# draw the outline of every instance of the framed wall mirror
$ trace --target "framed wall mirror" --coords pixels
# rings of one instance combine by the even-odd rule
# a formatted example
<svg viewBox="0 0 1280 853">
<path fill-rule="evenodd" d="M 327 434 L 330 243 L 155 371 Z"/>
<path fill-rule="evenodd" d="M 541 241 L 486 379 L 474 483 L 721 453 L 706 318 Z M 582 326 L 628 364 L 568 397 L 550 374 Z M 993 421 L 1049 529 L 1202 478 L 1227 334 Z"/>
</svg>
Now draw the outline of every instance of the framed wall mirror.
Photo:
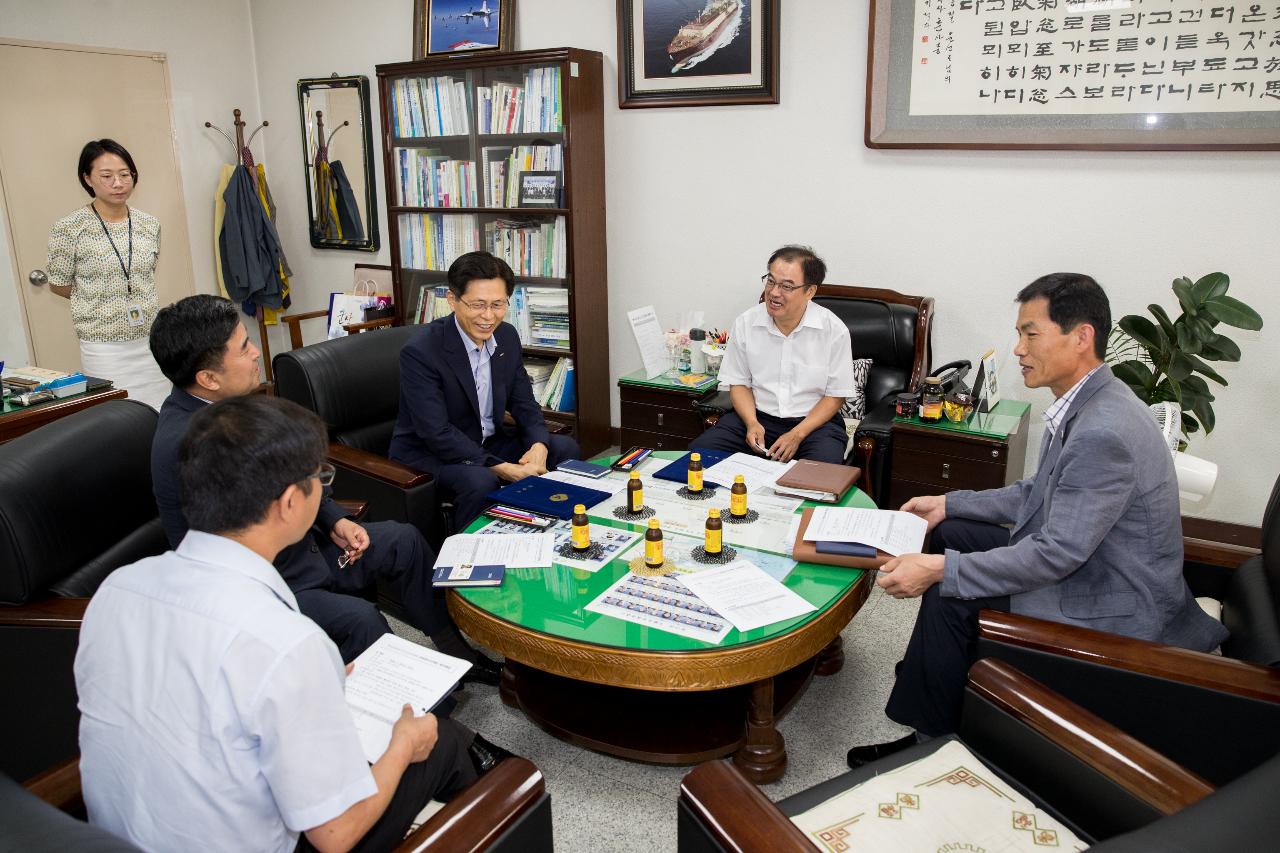
<svg viewBox="0 0 1280 853">
<path fill-rule="evenodd" d="M 302 79 L 297 81 L 304 150 L 304 166 L 308 191 L 308 209 L 311 246 L 318 248 L 377 251 L 379 247 L 377 210 L 370 117 L 368 77 L 362 76 L 339 77 L 335 74 L 327 78 Z"/>
</svg>

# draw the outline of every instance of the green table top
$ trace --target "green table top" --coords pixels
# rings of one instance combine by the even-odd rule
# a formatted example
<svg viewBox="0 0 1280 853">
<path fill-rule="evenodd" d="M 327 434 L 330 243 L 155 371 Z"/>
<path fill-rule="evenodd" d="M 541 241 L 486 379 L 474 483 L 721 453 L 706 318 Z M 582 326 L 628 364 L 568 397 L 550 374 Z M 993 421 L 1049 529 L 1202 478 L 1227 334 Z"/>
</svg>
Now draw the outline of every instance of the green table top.
<svg viewBox="0 0 1280 853">
<path fill-rule="evenodd" d="M 1022 418 L 1030 407 L 1030 403 L 1012 400 L 1000 400 L 990 413 L 974 413 L 967 421 L 956 423 L 945 418 L 937 422 L 924 422 L 917 417 L 905 418 L 895 417 L 894 424 L 909 424 L 920 427 L 993 438 L 1003 439 L 1015 432 Z"/>
<path fill-rule="evenodd" d="M 718 377 L 710 374 L 673 374 L 669 371 L 651 379 L 647 377 L 645 371 L 642 369 L 620 377 L 618 382 L 622 384 L 645 387 L 684 391 L 693 394 L 705 392 L 718 386 Z M 692 381 L 701 376 L 700 380 Z"/>
<path fill-rule="evenodd" d="M 0 416 L 17 413 L 30 412 L 62 403 L 72 403 L 83 398 L 106 391 L 112 391 L 111 387 L 90 390 L 66 397 L 49 400 L 29 406 L 23 406 L 14 404 L 11 397 L 3 397 L 3 408 L 0 412 Z"/>
<path fill-rule="evenodd" d="M 499 618 L 528 629 L 579 642 L 645 651 L 682 651 L 727 648 L 756 642 L 781 634 L 819 616 L 863 576 L 864 571 L 799 562 L 783 583 L 818 609 L 812 613 L 742 633 L 732 627 L 724 640 L 715 645 L 585 610 L 586 606 L 627 572 L 627 560 L 616 559 L 594 574 L 558 564 L 548 568 L 508 569 L 500 587 L 456 588 L 452 591 L 474 605 Z M 872 500 L 855 487 L 842 499 L 840 506 L 875 508 Z M 591 523 L 643 532 L 646 527 L 591 513 Z M 675 459 L 684 454 L 679 451 L 657 451 L 659 458 Z M 483 516 L 467 528 L 472 533 L 490 521 Z M 637 544 L 627 554 L 628 560 L 642 551 Z M 805 501 L 803 507 L 823 505 Z M 784 553 L 781 542 L 776 553 Z"/>
</svg>

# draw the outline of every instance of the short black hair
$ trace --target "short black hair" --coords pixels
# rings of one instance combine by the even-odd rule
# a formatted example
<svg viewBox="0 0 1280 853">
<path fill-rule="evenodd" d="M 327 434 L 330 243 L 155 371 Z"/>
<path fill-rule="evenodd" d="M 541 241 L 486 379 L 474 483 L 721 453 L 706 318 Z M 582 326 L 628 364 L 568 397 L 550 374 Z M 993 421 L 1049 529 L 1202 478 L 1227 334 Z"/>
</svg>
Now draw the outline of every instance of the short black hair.
<svg viewBox="0 0 1280 853">
<path fill-rule="evenodd" d="M 240 321 L 236 306 L 227 299 L 207 294 L 197 294 L 182 299 L 160 310 L 154 319 L 149 338 L 150 350 L 162 373 L 176 386 L 184 389 L 194 385 L 198 371 L 221 368 L 226 346 Z"/>
<path fill-rule="evenodd" d="M 1098 359 L 1104 360 L 1112 326 L 1111 315 L 1108 297 L 1098 283 L 1090 276 L 1077 273 L 1054 273 L 1040 277 L 1025 287 L 1017 294 L 1016 301 L 1021 304 L 1042 297 L 1048 300 L 1049 318 L 1065 332 L 1069 332 L 1082 323 L 1090 324 L 1094 330 L 1094 352 Z"/>
<path fill-rule="evenodd" d="M 505 284 L 507 296 L 510 297 L 514 291 L 515 283 L 514 273 L 506 261 L 486 251 L 477 251 L 464 254 L 457 258 L 449 268 L 447 278 L 450 291 L 458 298 L 462 298 L 470 282 L 474 280 L 502 279 Z"/>
<path fill-rule="evenodd" d="M 80 183 L 91 198 L 96 196 L 85 176 L 91 172 L 94 161 L 104 154 L 113 154 L 120 157 L 125 163 L 131 173 L 135 186 L 138 181 L 138 172 L 132 157 L 126 149 L 113 139 L 105 138 L 98 140 L 92 140 L 85 144 L 80 154 L 77 175 Z"/>
<path fill-rule="evenodd" d="M 244 530 L 263 520 L 270 506 L 290 484 L 298 483 L 306 495 L 319 484 L 309 482 L 324 460 L 327 447 L 326 429 L 319 417 L 289 400 L 258 394 L 222 400 L 201 409 L 190 420 L 178 452 L 182 509 L 191 529 L 214 534 L 225 534 Z"/>
<path fill-rule="evenodd" d="M 782 260 L 788 262 L 800 262 L 805 285 L 821 285 L 825 279 L 827 269 L 825 263 L 814 251 L 811 247 L 795 244 L 789 244 L 774 251 L 768 261 L 767 266 L 772 266 L 775 260 Z"/>
</svg>

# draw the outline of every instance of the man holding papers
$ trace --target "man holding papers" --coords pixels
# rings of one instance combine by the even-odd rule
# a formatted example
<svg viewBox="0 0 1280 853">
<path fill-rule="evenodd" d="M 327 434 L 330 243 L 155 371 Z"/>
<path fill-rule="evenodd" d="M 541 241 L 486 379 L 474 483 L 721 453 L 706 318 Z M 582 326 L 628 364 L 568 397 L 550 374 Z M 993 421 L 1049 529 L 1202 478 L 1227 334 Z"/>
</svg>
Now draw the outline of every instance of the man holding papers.
<svg viewBox="0 0 1280 853">
<path fill-rule="evenodd" d="M 1214 648 L 1226 637 L 1226 628 L 1199 610 L 1184 580 L 1178 490 L 1171 458 L 1146 406 L 1102 362 L 1111 325 L 1109 303 L 1103 291 L 1090 276 L 1060 273 L 1039 278 L 1018 293 L 1017 356 L 1027 388 L 1049 387 L 1056 400 L 1044 414 L 1047 425 L 1036 476 L 1000 489 L 914 498 L 901 508 L 924 518 L 932 530 L 931 554 L 906 554 L 885 564 L 877 583 L 898 598 L 923 596 L 919 614 L 886 709 L 887 716 L 930 737 L 955 731 L 981 609 L 992 608 L 1203 651 Z M 852 748 L 847 759 L 855 767 L 916 742 L 914 734 L 894 743 Z"/>
<path fill-rule="evenodd" d="M 392 849 L 427 800 L 448 797 L 471 783 L 483 768 L 467 753 L 474 735 L 459 724 L 404 707 L 384 751 L 370 767 L 344 696 L 344 667 L 337 648 L 316 624 L 298 611 L 297 600 L 271 563 L 277 552 L 308 534 L 322 497 L 327 437 L 319 418 L 288 401 L 253 394 L 216 403 L 195 413 L 179 453 L 183 506 L 190 529 L 176 550 L 121 568 L 105 581 L 87 608 L 74 667 L 80 712 L 81 781 L 90 820 L 148 850 L 346 850 L 363 841 L 371 849 Z"/>
<path fill-rule="evenodd" d="M 401 350 L 401 390 L 399 414 L 388 453 L 392 459 L 434 474 L 443 493 L 454 500 L 455 525 L 461 529 L 482 512 L 487 502 L 484 496 L 504 482 L 512 482 L 553 471 L 560 462 L 580 457 L 578 445 L 570 437 L 549 434 L 522 360 L 522 347 L 517 330 L 504 320 L 515 285 L 514 274 L 506 262 L 486 252 L 470 252 L 456 259 L 448 273 L 448 302 L 454 313 L 427 324 Z M 504 425 L 504 414 L 511 414 L 515 428 Z"/>
<path fill-rule="evenodd" d="M 840 410 L 845 398 L 855 393 L 850 338 L 846 325 L 831 311 L 811 301 L 825 277 L 826 265 L 809 247 L 784 246 L 770 256 L 762 301 L 735 319 L 718 378 L 729 387 L 734 410 L 721 415 L 715 426 L 691 443 L 691 449 L 762 454 L 783 463 L 795 458 L 842 464 L 847 438 Z"/>
</svg>

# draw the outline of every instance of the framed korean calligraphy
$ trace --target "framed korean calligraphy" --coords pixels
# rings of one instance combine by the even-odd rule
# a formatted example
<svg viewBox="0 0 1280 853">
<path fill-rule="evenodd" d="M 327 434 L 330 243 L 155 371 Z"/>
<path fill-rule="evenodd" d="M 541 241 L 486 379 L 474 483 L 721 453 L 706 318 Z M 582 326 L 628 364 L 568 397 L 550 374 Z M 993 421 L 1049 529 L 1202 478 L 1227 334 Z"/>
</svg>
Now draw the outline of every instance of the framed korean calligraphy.
<svg viewBox="0 0 1280 853">
<path fill-rule="evenodd" d="M 1101 149 L 1153 150 L 1280 149 L 1280 0 L 1258 3 L 1194 0 L 871 0 L 866 111 L 865 145 L 876 148 Z"/>
<path fill-rule="evenodd" d="M 617 0 L 617 20 L 619 51 L 619 106 L 625 108 L 779 103 L 779 0 Z"/>
</svg>

